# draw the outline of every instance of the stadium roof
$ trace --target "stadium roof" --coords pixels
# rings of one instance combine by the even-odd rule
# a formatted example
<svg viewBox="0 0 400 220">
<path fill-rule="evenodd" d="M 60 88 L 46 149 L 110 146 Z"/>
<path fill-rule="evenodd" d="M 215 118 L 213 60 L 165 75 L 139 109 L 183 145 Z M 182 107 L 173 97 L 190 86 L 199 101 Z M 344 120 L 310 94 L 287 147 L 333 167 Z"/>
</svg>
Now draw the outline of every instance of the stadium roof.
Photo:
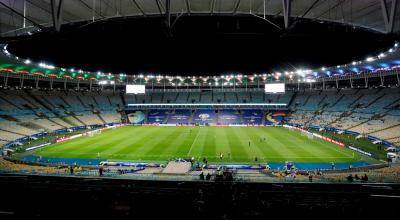
<svg viewBox="0 0 400 220">
<path fill-rule="evenodd" d="M 396 7 L 397 0 L 303 0 L 299 1 L 281 0 L 159 0 L 70 0 L 66 1 L 60 0 L 9 0 L 0 2 L 0 36 L 14 36 L 26 34 L 33 31 L 40 31 L 50 27 L 60 28 L 60 24 L 82 21 L 94 22 L 111 18 L 133 16 L 143 17 L 150 16 L 165 16 L 169 11 L 172 16 L 201 14 L 208 15 L 218 14 L 223 15 L 238 15 L 242 14 L 258 16 L 280 29 L 289 28 L 297 20 L 302 18 L 316 20 L 322 22 L 335 22 L 364 28 L 383 33 L 400 33 L 400 22 L 394 22 L 400 11 L 400 7 Z M 285 23 L 279 24 L 267 19 L 271 17 L 284 17 Z M 58 8 L 60 2 L 62 7 Z M 170 7 L 167 6 L 170 1 Z"/>
</svg>

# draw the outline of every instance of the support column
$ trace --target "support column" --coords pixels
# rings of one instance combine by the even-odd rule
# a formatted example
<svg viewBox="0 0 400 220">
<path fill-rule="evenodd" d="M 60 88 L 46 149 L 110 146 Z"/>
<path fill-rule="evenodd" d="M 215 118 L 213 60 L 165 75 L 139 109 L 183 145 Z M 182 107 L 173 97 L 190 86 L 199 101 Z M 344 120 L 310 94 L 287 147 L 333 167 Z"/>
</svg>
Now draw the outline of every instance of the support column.
<svg viewBox="0 0 400 220">
<path fill-rule="evenodd" d="M 4 75 L 4 87 L 7 87 L 8 85 L 8 81 L 9 73 L 7 73 L 5 77 Z"/>
<path fill-rule="evenodd" d="M 96 21 L 95 20 L 95 14 L 96 0 L 92 0 L 92 22 Z"/>
<path fill-rule="evenodd" d="M 22 75 L 20 79 L 20 87 L 22 90 L 24 83 L 24 75 Z"/>
<path fill-rule="evenodd" d="M 397 78 L 397 83 L 400 87 L 400 83 L 399 72 L 397 68 L 395 69 Z"/>
<path fill-rule="evenodd" d="M 397 0 L 391 0 L 391 5 L 390 12 L 389 14 L 388 7 L 388 3 L 385 1 L 387 0 L 380 0 L 381 4 L 382 13 L 385 26 L 387 34 L 388 33 L 394 32 L 393 31 L 395 24 L 396 10 L 397 4 Z"/>
<path fill-rule="evenodd" d="M 339 81 L 337 76 L 336 78 L 336 87 L 338 90 L 339 86 Z"/>
<path fill-rule="evenodd" d="M 63 0 L 58 0 L 58 6 L 56 0 L 51 0 L 51 9 L 53 22 L 54 28 L 57 31 L 55 32 L 59 32 L 60 30 L 61 25 L 62 21 L 63 5 Z"/>
<path fill-rule="evenodd" d="M 353 80 L 351 76 L 350 77 L 350 85 L 352 89 L 353 87 Z"/>
<path fill-rule="evenodd" d="M 36 80 L 35 84 L 35 88 L 38 89 L 39 89 L 39 76 L 37 76 L 35 82 Z"/>
<path fill-rule="evenodd" d="M 166 9 L 167 25 L 169 31 L 171 26 L 171 22 L 170 7 L 170 0 L 166 0 Z"/>
<path fill-rule="evenodd" d="M 365 79 L 365 88 L 368 88 L 368 77 L 366 75 L 364 79 Z"/>
<path fill-rule="evenodd" d="M 26 0 L 24 0 L 23 5 L 23 28 L 27 27 L 26 26 Z"/>
<path fill-rule="evenodd" d="M 67 90 L 67 79 L 65 77 L 64 82 L 64 90 Z"/>
<path fill-rule="evenodd" d="M 382 75 L 382 71 L 379 71 L 379 75 L 381 83 L 380 85 L 383 86 L 384 84 L 384 76 Z"/>
<path fill-rule="evenodd" d="M 50 88 L 52 91 L 53 87 L 53 78 L 51 78 L 50 81 Z"/>
<path fill-rule="evenodd" d="M 291 11 L 291 0 L 282 0 L 283 12 L 284 20 L 284 24 L 286 30 L 289 26 L 289 22 Z"/>
<path fill-rule="evenodd" d="M 297 89 L 299 92 L 300 88 L 300 80 L 297 80 L 298 84 L 297 82 Z"/>
</svg>

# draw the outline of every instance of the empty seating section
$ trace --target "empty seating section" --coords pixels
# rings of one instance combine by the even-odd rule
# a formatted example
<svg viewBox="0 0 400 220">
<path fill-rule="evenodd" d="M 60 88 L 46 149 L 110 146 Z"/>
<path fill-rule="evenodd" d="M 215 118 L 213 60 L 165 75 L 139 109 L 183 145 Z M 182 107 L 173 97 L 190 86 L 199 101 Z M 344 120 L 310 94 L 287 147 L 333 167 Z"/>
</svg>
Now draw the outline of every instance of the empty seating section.
<svg viewBox="0 0 400 220">
<path fill-rule="evenodd" d="M 120 95 L 118 94 L 107 93 L 105 94 L 110 101 L 111 102 L 111 106 L 109 107 L 123 107 L 124 105 Z"/>
<path fill-rule="evenodd" d="M 380 94 L 375 92 L 377 91 L 372 89 L 371 89 L 368 89 L 364 90 L 360 90 L 359 94 L 362 96 L 352 104 L 351 107 L 355 108 L 357 107 L 356 111 L 360 111 L 361 112 L 367 108 L 373 101 L 380 97 Z M 359 109 L 361 110 L 358 110 Z"/>
<path fill-rule="evenodd" d="M 279 101 L 278 101 L 281 95 L 282 94 L 267 94 L 266 93 L 264 102 L 269 103 L 279 103 Z"/>
<path fill-rule="evenodd" d="M 218 103 L 223 103 L 227 102 L 225 100 L 225 96 L 224 94 L 226 93 L 218 92 L 214 92 L 213 95 L 213 101 L 211 102 Z"/>
<path fill-rule="evenodd" d="M 301 109 L 302 110 L 304 105 L 306 101 L 309 96 L 310 95 L 306 94 L 302 91 L 300 93 L 299 91 L 293 102 L 293 105 L 291 105 L 297 109 Z"/>
<path fill-rule="evenodd" d="M 400 101 L 400 88 L 380 88 L 378 89 L 350 89 L 322 91 L 318 96 L 309 92 L 299 92 L 292 106 L 297 109 L 290 118 L 290 122 L 295 123 L 333 127 L 346 130 L 350 130 L 361 134 L 374 136 L 379 138 L 388 140 L 394 143 L 398 144 L 400 133 L 400 111 L 399 107 Z M 319 109 L 319 113 L 315 112 Z"/>
<path fill-rule="evenodd" d="M 85 125 L 98 124 L 104 124 L 97 115 L 92 113 L 93 112 L 83 112 L 80 114 L 75 116 L 85 124 Z"/>
<path fill-rule="evenodd" d="M 62 118 L 52 117 L 54 118 L 50 118 L 50 119 L 60 125 L 65 127 L 69 127 L 74 126 L 70 124 L 61 119 Z"/>
<path fill-rule="evenodd" d="M 230 92 L 226 92 L 225 95 L 226 99 L 225 102 L 228 103 L 237 103 L 238 101 L 236 94 L 237 93 Z"/>
<path fill-rule="evenodd" d="M 156 92 L 158 93 L 152 93 L 151 96 L 151 102 L 154 103 L 162 103 L 163 95 L 165 93 L 160 93 Z"/>
<path fill-rule="evenodd" d="M 378 94 L 379 99 L 378 99 L 366 108 L 364 108 L 360 110 L 355 110 L 358 111 L 368 113 L 381 113 L 387 111 L 386 107 L 392 103 L 400 97 L 399 89 L 397 88 L 395 89 L 386 89 L 382 91 L 382 92 Z"/>
<path fill-rule="evenodd" d="M 94 96 L 93 96 L 95 100 L 99 107 L 104 107 L 102 106 L 106 107 L 111 105 L 111 104 L 107 96 L 105 95 L 96 95 Z"/>
<path fill-rule="evenodd" d="M 372 136 L 378 137 L 384 139 L 398 138 L 400 135 L 400 126 L 397 126 L 390 128 L 380 131 L 369 134 Z"/>
<path fill-rule="evenodd" d="M 190 92 L 190 94 L 188 98 L 188 102 L 190 103 L 194 102 L 196 103 L 200 102 L 200 92 Z"/>
<path fill-rule="evenodd" d="M 122 100 L 119 95 L 111 92 L 97 93 L 99 92 L 53 91 L 41 91 L 33 90 L 29 91 L 17 90 L 0 90 L 0 115 L 3 115 L 0 119 L 0 144 L 20 138 L 24 136 L 32 135 L 44 131 L 53 131 L 58 129 L 84 125 L 99 124 L 117 122 L 121 122 L 121 115 L 116 111 L 118 106 L 123 107 Z M 99 110 L 103 117 L 104 121 L 101 120 L 99 116 L 93 113 L 93 110 Z M 75 116 L 69 115 L 71 113 L 75 114 Z"/>
<path fill-rule="evenodd" d="M 214 102 L 212 100 L 212 92 L 210 91 L 206 91 L 208 92 L 201 92 L 200 98 L 200 102 L 203 103 L 210 103 Z"/>
<path fill-rule="evenodd" d="M 113 111 L 102 111 L 101 114 L 102 118 L 107 122 L 105 123 L 113 123 L 115 122 L 120 123 L 121 121 L 121 115 L 117 112 L 115 110 Z"/>
<path fill-rule="evenodd" d="M 326 95 L 322 94 L 321 95 L 318 91 L 317 93 L 308 93 L 309 97 L 306 98 L 308 99 L 307 102 L 301 108 L 305 110 L 315 110 L 319 109 L 319 105 L 321 101 L 322 102 Z"/>
<path fill-rule="evenodd" d="M 178 94 L 181 94 L 176 92 L 171 93 L 173 92 L 170 93 L 166 93 L 164 94 L 163 103 L 173 103 L 178 102 L 177 98 Z M 186 97 L 182 98 L 182 101 L 179 103 L 183 103 L 186 102 L 187 95 L 188 94 L 182 93 L 182 95 L 186 95 Z M 154 103 L 154 100 L 153 101 Z"/>
<path fill-rule="evenodd" d="M 196 100 L 195 98 L 190 98 L 191 93 L 190 95 L 189 92 L 179 92 L 176 97 L 176 103 L 191 103 L 192 101 L 192 99 Z M 198 102 L 198 99 L 197 100 Z"/>
<path fill-rule="evenodd" d="M 285 92 L 285 94 L 280 94 L 278 99 L 277 101 L 278 103 L 282 103 L 289 104 L 289 103 L 292 98 L 294 94 L 294 93 L 290 91 L 286 91 L 288 92 Z"/>
<path fill-rule="evenodd" d="M 341 97 L 337 100 L 338 102 L 331 103 L 326 109 L 332 111 L 346 111 L 350 110 L 349 106 L 353 103 L 360 97 L 361 97 L 361 94 L 356 94 L 357 92 L 357 90 L 341 90 L 339 93 L 340 96 L 344 96 L 342 97 Z"/>
<path fill-rule="evenodd" d="M 250 97 L 250 92 L 238 92 L 237 95 L 238 99 L 238 103 L 249 103 L 251 102 Z"/>
<path fill-rule="evenodd" d="M 344 89 L 292 91 L 288 91 L 284 94 L 266 94 L 261 90 L 254 89 L 235 91 L 209 90 L 205 91 L 195 90 L 149 91 L 145 94 L 138 95 L 130 94 L 123 94 L 109 90 L 92 92 L 65 91 L 11 90 L 0 90 L 0 144 L 27 135 L 38 133 L 43 130 L 52 131 L 57 129 L 75 126 L 121 122 L 121 114 L 116 110 L 124 108 L 124 104 L 143 103 L 279 103 L 290 104 L 289 108 L 294 111 L 289 115 L 289 122 L 299 124 L 316 125 L 346 129 L 360 133 L 386 139 L 395 143 L 399 143 L 400 133 L 400 88 L 380 88 L 376 89 Z M 268 114 L 260 109 L 215 109 L 176 109 L 172 108 L 167 110 L 149 110 L 146 114 L 147 123 L 162 123 L 179 124 L 196 123 L 203 124 L 207 123 L 214 124 L 267 124 L 274 121 L 273 114 Z"/>
<path fill-rule="evenodd" d="M 136 95 L 130 94 L 126 94 L 125 96 L 124 94 L 124 98 L 128 105 L 129 104 L 142 103 L 138 101 L 136 97 Z"/>
<path fill-rule="evenodd" d="M 237 110 L 233 109 L 220 109 L 218 112 L 218 124 L 226 124 L 224 125 L 231 124 L 241 124 L 243 123 L 241 117 L 241 116 Z"/>
</svg>

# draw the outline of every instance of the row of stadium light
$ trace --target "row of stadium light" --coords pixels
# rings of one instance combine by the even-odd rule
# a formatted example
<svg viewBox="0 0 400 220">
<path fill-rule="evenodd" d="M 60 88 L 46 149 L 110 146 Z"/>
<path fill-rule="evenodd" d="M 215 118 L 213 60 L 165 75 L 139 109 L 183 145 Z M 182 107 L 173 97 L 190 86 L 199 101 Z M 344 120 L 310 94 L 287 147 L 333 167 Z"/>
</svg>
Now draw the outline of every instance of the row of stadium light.
<svg viewBox="0 0 400 220">
<path fill-rule="evenodd" d="M 363 61 L 354 61 L 351 63 L 327 68 L 322 66 L 319 70 L 303 69 L 298 69 L 295 71 L 283 71 L 272 73 L 256 73 L 249 75 L 244 75 L 239 73 L 233 74 L 224 74 L 220 76 L 189 76 L 185 77 L 179 76 L 170 76 L 158 74 L 141 74 L 129 76 L 133 79 L 131 80 L 139 79 L 139 83 L 147 83 L 152 82 L 161 83 L 161 81 L 165 79 L 170 82 L 177 81 L 172 85 L 177 86 L 181 86 L 183 81 L 187 85 L 190 79 L 193 84 L 199 84 L 202 80 L 204 84 L 213 84 L 208 80 L 213 79 L 215 85 L 237 85 L 237 79 L 242 84 L 244 79 L 248 79 L 244 83 L 250 82 L 276 80 L 274 81 L 287 80 L 296 80 L 299 82 L 312 82 L 319 77 L 328 77 L 346 74 L 348 73 L 357 74 L 362 73 L 361 69 L 372 71 L 387 70 L 390 66 L 387 64 L 380 64 L 381 68 L 375 68 L 369 65 L 361 67 L 358 67 L 363 64 L 367 64 L 377 60 L 385 58 L 389 54 L 394 52 L 398 49 L 399 44 L 395 42 L 394 46 L 387 51 L 383 52 L 376 56 L 369 56 Z M 114 80 L 124 81 L 128 78 L 127 74 L 121 73 L 117 75 L 110 73 L 104 73 L 100 71 L 96 73 L 80 70 L 82 69 L 76 70 L 73 68 L 68 69 L 64 68 L 57 68 L 53 65 L 48 64 L 44 62 L 39 62 L 37 66 L 46 70 L 41 72 L 40 70 L 24 71 L 16 71 L 19 73 L 30 73 L 34 75 L 59 77 L 68 78 L 76 78 L 84 80 L 98 80 L 101 85 L 114 84 L 110 82 Z M 4 45 L 3 52 L 8 56 L 12 56 L 19 61 L 19 57 L 13 56 L 7 49 L 7 45 Z M 22 62 L 27 65 L 35 65 L 31 60 L 26 59 Z M 344 72 L 346 68 L 348 72 Z M 227 82 L 222 81 L 227 79 Z M 52 72 L 48 70 L 54 70 Z M 398 65 L 394 67 L 399 67 Z"/>
</svg>

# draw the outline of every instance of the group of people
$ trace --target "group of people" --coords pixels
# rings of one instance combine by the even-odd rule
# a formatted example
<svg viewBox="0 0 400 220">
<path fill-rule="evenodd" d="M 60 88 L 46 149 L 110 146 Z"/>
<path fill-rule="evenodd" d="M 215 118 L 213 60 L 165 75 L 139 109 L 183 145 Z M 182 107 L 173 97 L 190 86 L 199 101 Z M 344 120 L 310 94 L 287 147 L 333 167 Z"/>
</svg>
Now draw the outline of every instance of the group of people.
<svg viewBox="0 0 400 220">
<path fill-rule="evenodd" d="M 367 174 L 362 175 L 361 177 L 356 174 L 354 176 L 351 174 L 350 173 L 347 177 L 347 181 L 350 182 L 359 181 L 364 182 L 368 181 L 368 177 Z"/>
<path fill-rule="evenodd" d="M 211 178 L 211 176 L 209 172 L 208 172 L 205 177 L 204 172 L 201 172 L 199 176 L 200 178 L 200 180 L 210 180 Z"/>
</svg>

